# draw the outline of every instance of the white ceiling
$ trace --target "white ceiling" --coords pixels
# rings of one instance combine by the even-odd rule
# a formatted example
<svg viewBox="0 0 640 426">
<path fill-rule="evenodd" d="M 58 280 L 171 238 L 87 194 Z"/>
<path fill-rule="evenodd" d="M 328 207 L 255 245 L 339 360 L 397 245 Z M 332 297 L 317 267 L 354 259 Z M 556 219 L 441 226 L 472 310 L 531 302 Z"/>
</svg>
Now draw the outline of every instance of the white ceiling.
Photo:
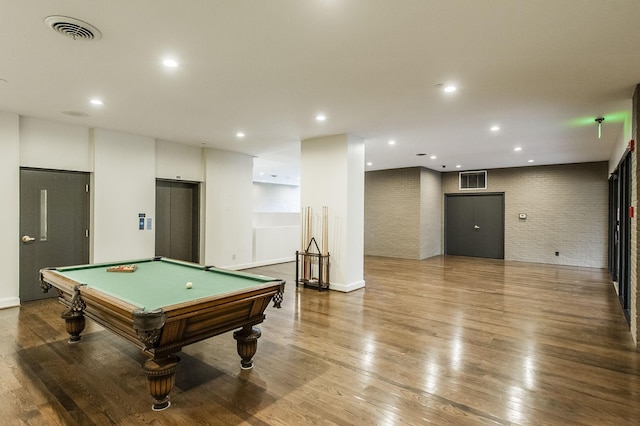
<svg viewBox="0 0 640 426">
<path fill-rule="evenodd" d="M 630 111 L 632 91 L 640 81 L 640 0 L 204 0 L 16 1 L 2 0 L 0 12 L 0 110 L 28 116 L 89 127 L 100 127 L 172 141 L 256 155 L 256 174 L 263 172 L 267 181 L 296 184 L 299 173 L 299 141 L 312 137 L 348 133 L 365 137 L 367 170 L 419 166 L 442 170 L 490 168 L 607 160 L 623 128 L 624 113 Z M 74 40 L 54 32 L 43 23 L 48 15 L 63 15 L 86 21 L 101 30 L 101 40 Z M 166 69 L 160 62 L 169 55 L 180 61 L 176 69 Z M 598 139 L 595 118 L 603 115 L 602 139 Z M 455 84 L 459 90 L 448 95 L 442 91 L 442 85 Z M 88 103 L 94 96 L 105 101 L 99 108 Z M 320 112 L 328 118 L 320 124 L 314 118 Z M 69 116 L 68 111 L 86 113 L 88 117 Z M 244 140 L 235 138 L 238 131 L 246 132 Z M 488 129 L 496 123 L 501 129 L 495 133 Z"/>
</svg>

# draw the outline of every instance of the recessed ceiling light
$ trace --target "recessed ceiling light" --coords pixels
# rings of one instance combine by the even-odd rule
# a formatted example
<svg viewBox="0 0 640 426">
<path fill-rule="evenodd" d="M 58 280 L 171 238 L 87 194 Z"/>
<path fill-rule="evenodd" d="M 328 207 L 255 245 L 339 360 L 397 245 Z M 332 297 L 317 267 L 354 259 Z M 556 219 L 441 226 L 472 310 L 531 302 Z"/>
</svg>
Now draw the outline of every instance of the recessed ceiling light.
<svg viewBox="0 0 640 426">
<path fill-rule="evenodd" d="M 452 85 L 447 85 L 449 86 L 445 86 L 443 90 L 444 92 L 449 93 L 455 92 L 457 89 L 457 87 Z"/>
<path fill-rule="evenodd" d="M 98 106 L 103 105 L 103 101 L 99 99 L 91 99 L 90 102 L 91 104 L 96 105 Z"/>
<path fill-rule="evenodd" d="M 493 126 L 489 129 L 494 132 L 496 132 L 500 130 L 500 127 L 496 125 Z"/>
<path fill-rule="evenodd" d="M 534 161 L 535 160 L 532 159 L 528 160 L 528 163 L 533 163 Z"/>
<path fill-rule="evenodd" d="M 429 157 L 431 158 L 429 159 L 433 159 L 431 160 L 436 159 L 437 159 L 437 156 L 433 155 Z"/>
<path fill-rule="evenodd" d="M 178 62 L 174 59 L 168 58 L 163 60 L 163 65 L 166 67 L 171 68 L 175 68 L 178 66 Z"/>
<path fill-rule="evenodd" d="M 366 166 L 372 166 L 372 164 L 374 163 L 370 162 L 365 163 L 368 165 Z"/>
<path fill-rule="evenodd" d="M 327 117 L 323 114 L 319 114 L 317 115 L 316 115 L 315 119 L 320 122 L 325 121 Z"/>
<path fill-rule="evenodd" d="M 516 147 L 515 146 L 514 151 L 522 151 L 522 148 L 520 147 Z"/>
<path fill-rule="evenodd" d="M 262 176 L 264 175 L 264 172 L 260 172 L 259 175 Z"/>
<path fill-rule="evenodd" d="M 240 138 L 244 138 L 245 137 L 245 133 L 241 132 L 237 132 L 239 133 L 236 133 L 236 137 Z"/>
<path fill-rule="evenodd" d="M 395 140 L 389 140 L 388 144 L 391 145 L 395 145 L 396 141 L 395 143 Z"/>
<path fill-rule="evenodd" d="M 457 164 L 459 165 L 454 166 L 457 168 L 461 168 L 461 165 Z"/>
</svg>

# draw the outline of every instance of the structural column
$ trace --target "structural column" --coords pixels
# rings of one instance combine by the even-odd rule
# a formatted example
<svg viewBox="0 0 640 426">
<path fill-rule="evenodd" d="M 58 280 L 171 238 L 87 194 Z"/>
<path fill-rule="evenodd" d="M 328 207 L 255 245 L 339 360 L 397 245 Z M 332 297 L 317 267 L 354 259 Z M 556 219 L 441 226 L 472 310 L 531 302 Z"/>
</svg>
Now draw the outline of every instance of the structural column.
<svg viewBox="0 0 640 426">
<path fill-rule="evenodd" d="M 328 250 L 330 254 L 330 289 L 347 292 L 364 287 L 363 261 L 364 251 L 364 139 L 347 134 L 303 140 L 301 144 L 301 202 L 302 212 L 307 207 L 312 207 L 312 236 L 320 242 L 322 235 L 321 226 L 323 207 L 328 207 Z"/>
<path fill-rule="evenodd" d="M 20 230 L 19 217 L 19 190 L 20 186 L 19 175 L 19 116 L 15 114 L 0 112 L 0 150 L 2 154 L 0 158 L 0 179 L 3 185 L 2 194 L 2 204 L 0 208 L 0 245 L 1 258 L 0 263 L 3 273 L 3 279 L 0 285 L 0 309 L 19 305 L 19 235 Z"/>
</svg>

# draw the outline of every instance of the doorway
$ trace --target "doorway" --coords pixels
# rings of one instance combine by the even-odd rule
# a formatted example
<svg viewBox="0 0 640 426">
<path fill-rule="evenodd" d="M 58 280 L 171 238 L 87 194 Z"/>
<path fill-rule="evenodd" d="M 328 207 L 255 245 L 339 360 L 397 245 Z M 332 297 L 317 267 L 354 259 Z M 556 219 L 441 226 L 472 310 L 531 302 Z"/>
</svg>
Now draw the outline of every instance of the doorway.
<svg viewBox="0 0 640 426">
<path fill-rule="evenodd" d="M 56 296 L 55 292 L 43 293 L 40 286 L 39 273 L 40 268 L 85 264 L 89 262 L 89 173 L 30 169 L 20 169 L 20 274 L 19 295 L 21 302 L 36 300 Z"/>
<path fill-rule="evenodd" d="M 156 180 L 156 220 L 155 251 L 156 255 L 197 263 L 199 262 L 199 246 L 200 242 L 199 233 L 200 187 L 199 183 L 163 180 Z"/>
<path fill-rule="evenodd" d="M 631 203 L 631 155 L 628 149 L 609 180 L 609 250 L 608 257 L 609 269 L 613 281 L 617 283 L 618 296 L 626 321 L 630 325 L 631 309 L 631 217 L 630 211 Z"/>
<path fill-rule="evenodd" d="M 454 255 L 504 259 L 504 194 L 445 194 L 445 254 Z"/>
</svg>

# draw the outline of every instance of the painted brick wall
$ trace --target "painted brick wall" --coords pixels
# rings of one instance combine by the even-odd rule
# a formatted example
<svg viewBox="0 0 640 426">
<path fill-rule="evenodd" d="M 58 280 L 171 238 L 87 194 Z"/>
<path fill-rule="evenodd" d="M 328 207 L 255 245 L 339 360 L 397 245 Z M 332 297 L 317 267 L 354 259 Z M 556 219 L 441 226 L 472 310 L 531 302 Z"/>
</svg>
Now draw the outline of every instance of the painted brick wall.
<svg viewBox="0 0 640 426">
<path fill-rule="evenodd" d="M 420 227 L 421 231 L 420 240 L 420 258 L 422 259 L 442 254 L 442 249 L 443 245 L 441 228 L 443 208 L 443 197 L 441 189 L 441 173 L 423 168 L 420 171 L 421 182 L 420 183 L 420 222 Z"/>
<path fill-rule="evenodd" d="M 421 216 L 421 176 L 419 168 L 403 168 L 390 170 L 374 171 L 365 173 L 364 243 L 364 254 L 369 255 L 414 259 L 420 258 Z"/>
<path fill-rule="evenodd" d="M 487 189 L 479 192 L 503 192 L 505 196 L 505 259 L 511 260 L 603 268 L 607 267 L 608 168 L 607 162 L 487 170 Z M 449 172 L 442 175 L 442 193 L 472 192 L 458 190 L 458 172 Z M 519 213 L 526 213 L 526 221 L 518 218 Z"/>
</svg>

